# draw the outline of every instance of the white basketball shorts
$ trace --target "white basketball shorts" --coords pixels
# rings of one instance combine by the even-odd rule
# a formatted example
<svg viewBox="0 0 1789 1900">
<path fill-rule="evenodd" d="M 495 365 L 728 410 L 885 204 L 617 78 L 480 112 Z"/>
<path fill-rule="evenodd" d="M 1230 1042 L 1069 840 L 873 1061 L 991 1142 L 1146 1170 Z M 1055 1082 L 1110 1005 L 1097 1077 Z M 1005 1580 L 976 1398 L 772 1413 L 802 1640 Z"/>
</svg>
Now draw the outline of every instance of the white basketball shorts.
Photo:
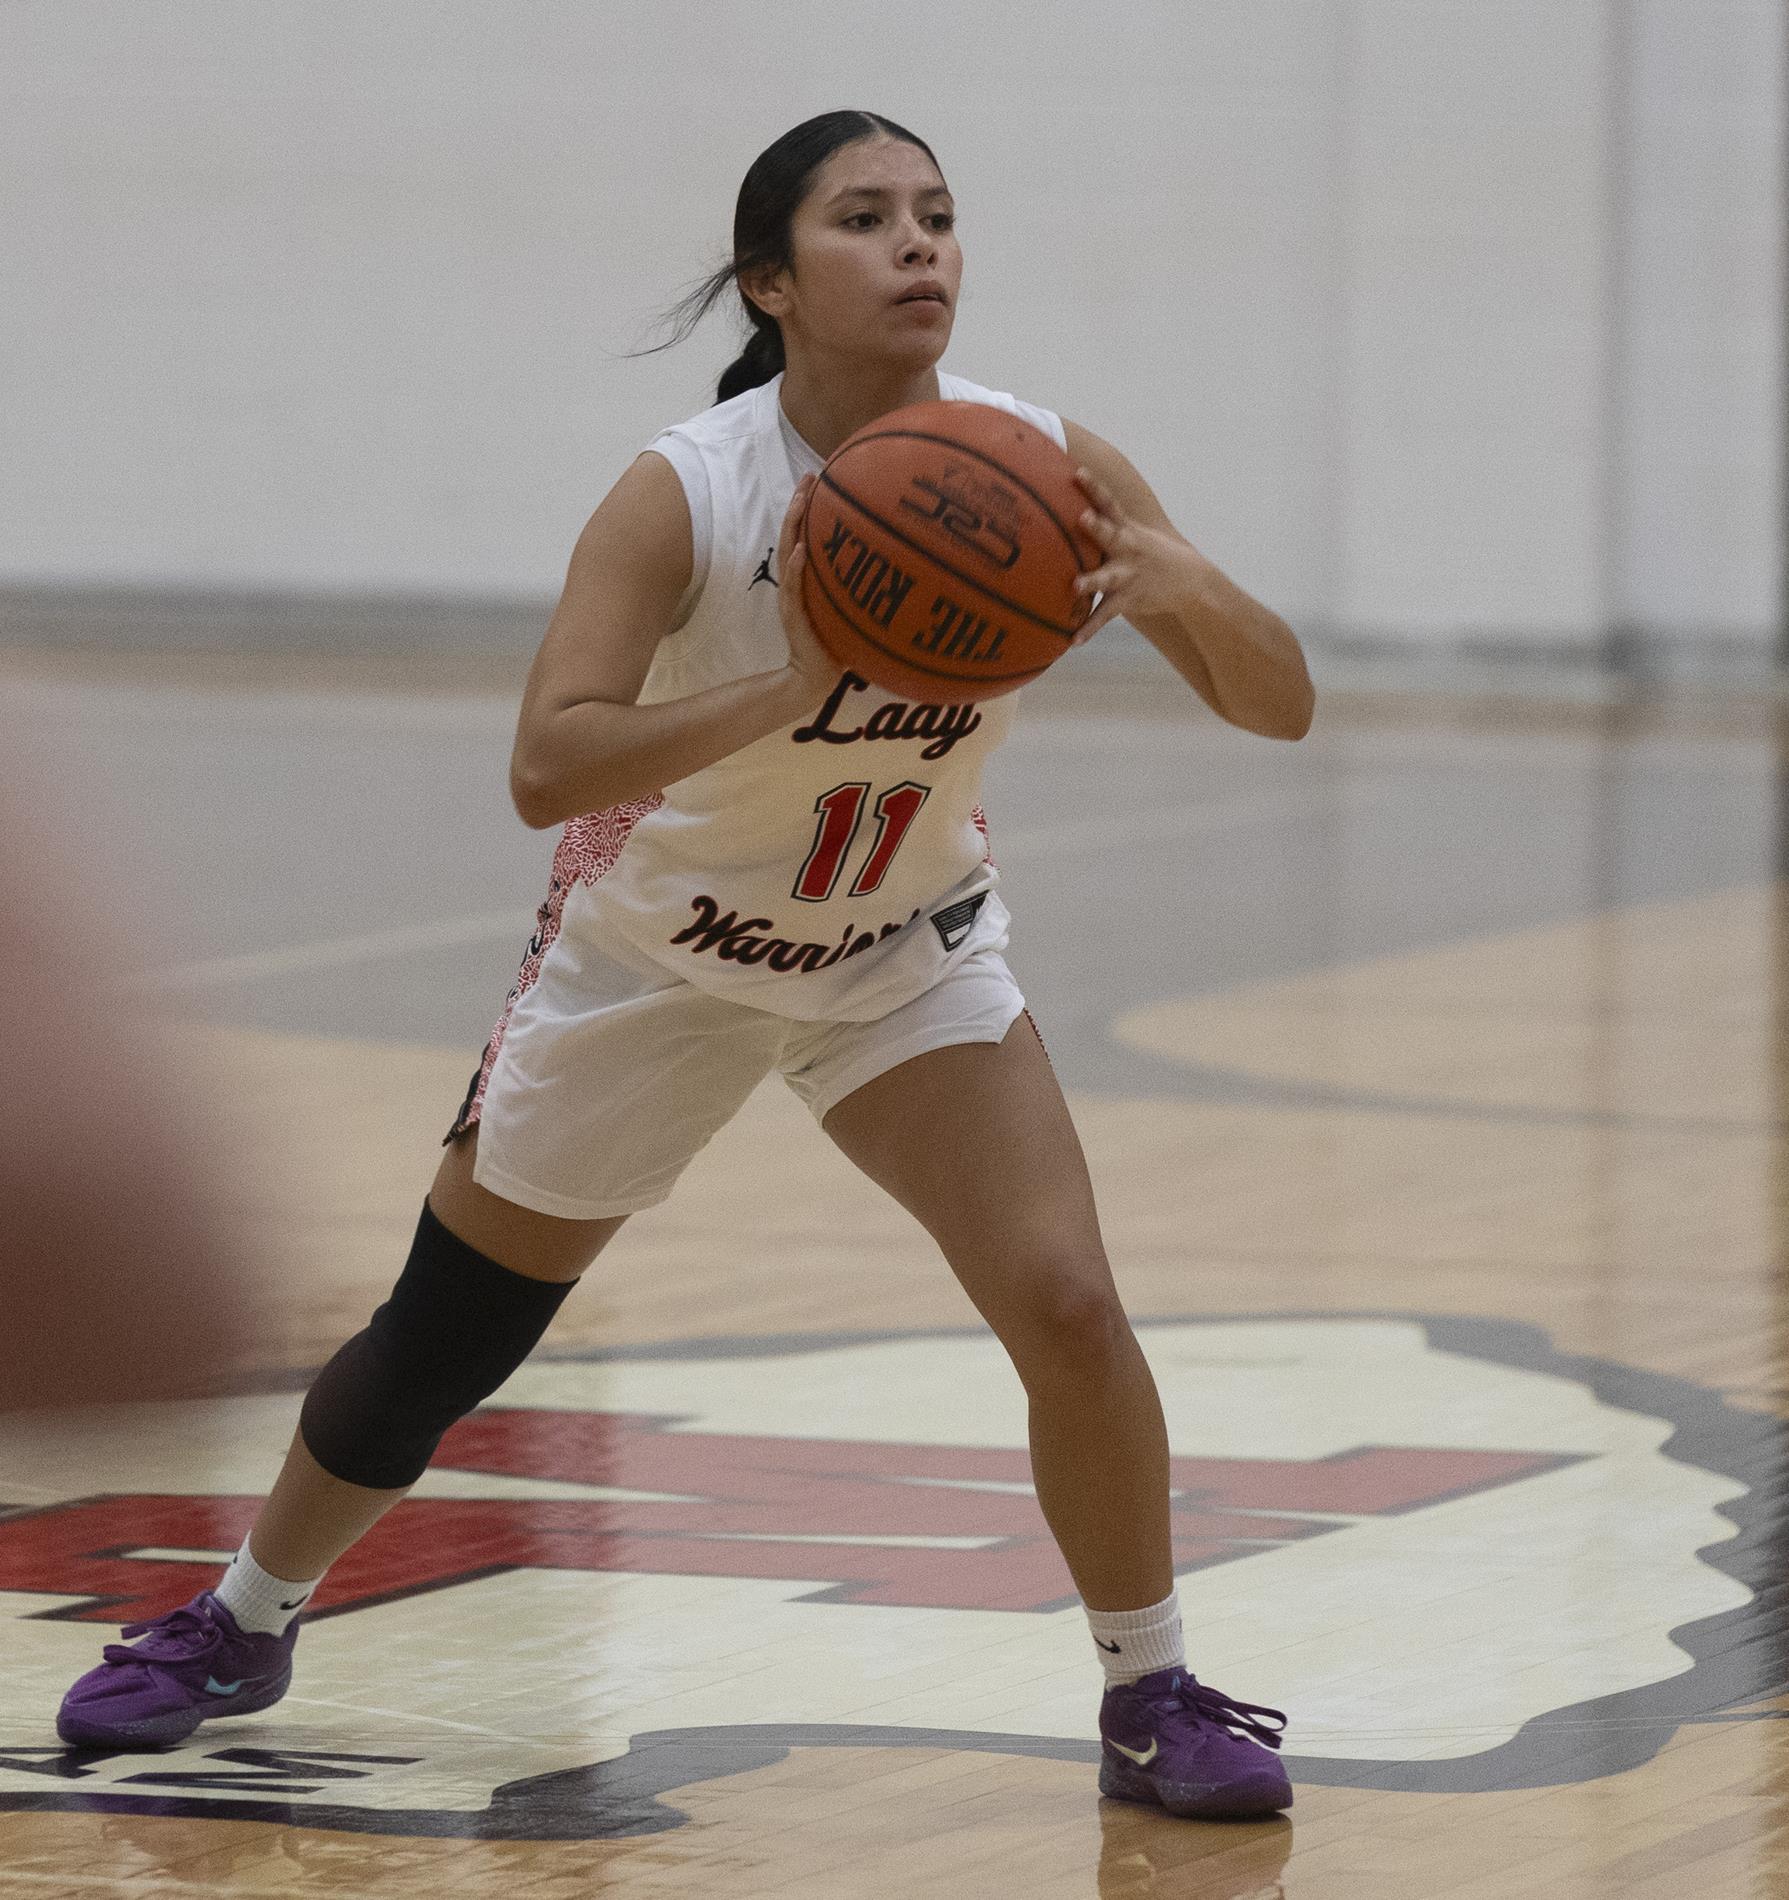
<svg viewBox="0 0 1789 1900">
<path fill-rule="evenodd" d="M 934 1048 L 1004 1039 L 1025 1001 L 997 945 L 970 952 L 930 989 L 873 1022 L 796 1021 L 714 996 L 639 957 L 633 963 L 561 935 L 514 1009 L 484 1089 L 473 1179 L 490 1191 L 531 1210 L 570 1219 L 599 1219 L 637 1212 L 666 1200 L 683 1169 L 774 1069 L 819 1120 L 846 1096 L 889 1069 Z"/>
</svg>

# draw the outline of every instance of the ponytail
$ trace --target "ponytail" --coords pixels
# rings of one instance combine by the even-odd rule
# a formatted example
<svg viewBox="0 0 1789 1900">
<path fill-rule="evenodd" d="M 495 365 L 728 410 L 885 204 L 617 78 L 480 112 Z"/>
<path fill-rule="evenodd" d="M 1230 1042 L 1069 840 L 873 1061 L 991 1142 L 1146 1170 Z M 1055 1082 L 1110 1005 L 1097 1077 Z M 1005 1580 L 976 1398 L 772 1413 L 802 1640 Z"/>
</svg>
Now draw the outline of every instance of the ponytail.
<svg viewBox="0 0 1789 1900">
<path fill-rule="evenodd" d="M 742 352 L 721 374 L 717 385 L 716 402 L 721 403 L 770 381 L 785 369 L 785 354 L 780 328 L 775 321 L 759 311 L 754 318 L 754 326 Z"/>
</svg>

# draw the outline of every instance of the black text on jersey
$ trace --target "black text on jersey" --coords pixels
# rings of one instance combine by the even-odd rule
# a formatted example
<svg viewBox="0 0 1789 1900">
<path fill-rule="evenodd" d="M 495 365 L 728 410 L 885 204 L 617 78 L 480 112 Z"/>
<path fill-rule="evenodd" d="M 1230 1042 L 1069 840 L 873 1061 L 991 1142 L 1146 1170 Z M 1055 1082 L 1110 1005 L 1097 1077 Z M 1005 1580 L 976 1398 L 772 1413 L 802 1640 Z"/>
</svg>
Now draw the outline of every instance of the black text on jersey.
<svg viewBox="0 0 1789 1900">
<path fill-rule="evenodd" d="M 850 694 L 865 691 L 871 683 L 847 670 L 811 722 L 795 729 L 791 736 L 795 743 L 822 742 L 841 745 L 861 740 L 927 740 L 919 757 L 930 760 L 944 757 L 956 743 L 977 729 L 983 720 L 980 710 L 971 702 L 950 705 L 891 701 L 879 706 L 864 723 L 846 728 L 835 723 Z"/>
</svg>

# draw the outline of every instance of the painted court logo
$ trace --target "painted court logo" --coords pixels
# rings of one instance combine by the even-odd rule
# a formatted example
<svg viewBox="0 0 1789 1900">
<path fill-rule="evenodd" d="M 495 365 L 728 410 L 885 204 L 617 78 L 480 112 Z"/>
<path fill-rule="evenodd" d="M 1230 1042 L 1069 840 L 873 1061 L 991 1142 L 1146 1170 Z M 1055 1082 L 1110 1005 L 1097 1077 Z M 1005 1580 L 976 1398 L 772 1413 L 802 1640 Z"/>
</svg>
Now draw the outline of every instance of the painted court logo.
<svg viewBox="0 0 1789 1900">
<path fill-rule="evenodd" d="M 211 1726 L 167 1753 L 100 1755 L 55 1746 L 54 1704 L 117 1623 L 157 1614 L 208 1585 L 254 1515 L 256 1495 L 178 1495 L 134 1476 L 123 1435 L 106 1491 L 0 1517 L 0 1591 L 12 1664 L 0 1689 L 0 1807 L 90 1807 L 250 1815 L 393 1832 L 529 1837 L 629 1834 L 677 1824 L 672 1789 L 776 1761 L 793 1746 L 927 1746 L 1092 1759 L 1097 1678 L 1080 1609 L 1029 1487 L 1022 1396 L 993 1339 L 972 1333 L 679 1347 L 523 1368 L 493 1405 L 454 1428 L 424 1485 L 332 1570 L 307 1608 L 292 1695 L 263 1716 Z M 1780 1425 L 1679 1380 L 1557 1356 L 1533 1330 L 1488 1322 L 1312 1316 L 1154 1324 L 1139 1328 L 1162 1387 L 1173 1447 L 1174 1552 L 1194 1667 L 1234 1693 L 1290 1711 L 1286 1758 L 1295 1781 L 1460 1791 L 1578 1779 L 1644 1760 L 1677 1726 L 1772 1692 L 1770 1645 L 1738 1641 L 1770 1562 L 1749 1480 L 1781 1454 Z M 274 1469 L 296 1402 L 288 1397 L 233 1400 L 229 1435 Z M 1591 1764 L 1580 1742 L 1588 1720 L 1615 1737 Z"/>
</svg>

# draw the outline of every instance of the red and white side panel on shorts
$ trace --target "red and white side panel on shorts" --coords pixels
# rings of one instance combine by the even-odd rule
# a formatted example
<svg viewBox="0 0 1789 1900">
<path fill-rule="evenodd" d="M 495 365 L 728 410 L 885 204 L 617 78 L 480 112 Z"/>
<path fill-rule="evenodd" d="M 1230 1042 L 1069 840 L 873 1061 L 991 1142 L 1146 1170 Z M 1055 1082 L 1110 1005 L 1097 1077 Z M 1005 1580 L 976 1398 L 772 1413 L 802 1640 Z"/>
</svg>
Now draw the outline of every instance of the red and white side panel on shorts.
<svg viewBox="0 0 1789 1900">
<path fill-rule="evenodd" d="M 568 891 L 578 882 L 594 883 L 614 867 L 637 824 L 664 804 L 661 793 L 574 818 L 566 824 L 555 852 L 547 897 L 537 911 L 536 929 L 529 942 L 520 969 L 460 1109 L 443 1145 L 460 1137 L 479 1120 L 488 1083 L 515 1007 L 537 980 L 544 957 L 559 933 Z"/>
</svg>

